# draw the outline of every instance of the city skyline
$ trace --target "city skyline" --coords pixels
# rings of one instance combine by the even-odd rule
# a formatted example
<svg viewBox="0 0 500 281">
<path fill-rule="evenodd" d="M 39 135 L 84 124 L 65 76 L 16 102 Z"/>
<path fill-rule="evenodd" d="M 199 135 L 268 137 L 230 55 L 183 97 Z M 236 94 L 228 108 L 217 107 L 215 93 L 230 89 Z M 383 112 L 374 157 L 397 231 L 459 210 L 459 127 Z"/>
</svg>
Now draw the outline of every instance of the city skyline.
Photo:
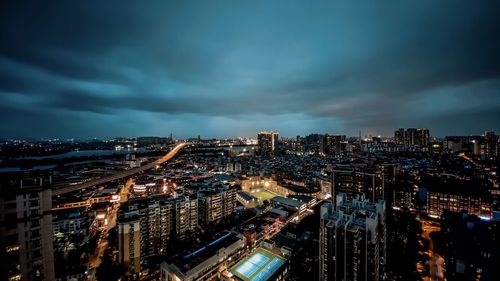
<svg viewBox="0 0 500 281">
<path fill-rule="evenodd" d="M 427 127 L 433 136 L 481 134 L 485 130 L 499 131 L 500 107 L 500 36 L 499 3 L 471 3 L 431 2 L 362 5 L 335 3 L 237 3 L 218 1 L 209 3 L 167 3 L 153 2 L 148 5 L 115 3 L 8 3 L 0 12 L 0 119 L 9 121 L 0 123 L 0 138 L 106 138 L 118 136 L 165 135 L 172 133 L 181 138 L 201 136 L 208 138 L 250 136 L 263 129 L 276 130 L 283 136 L 306 135 L 310 133 L 339 133 L 356 137 L 360 129 L 363 135 L 392 136 L 396 128 Z"/>
</svg>

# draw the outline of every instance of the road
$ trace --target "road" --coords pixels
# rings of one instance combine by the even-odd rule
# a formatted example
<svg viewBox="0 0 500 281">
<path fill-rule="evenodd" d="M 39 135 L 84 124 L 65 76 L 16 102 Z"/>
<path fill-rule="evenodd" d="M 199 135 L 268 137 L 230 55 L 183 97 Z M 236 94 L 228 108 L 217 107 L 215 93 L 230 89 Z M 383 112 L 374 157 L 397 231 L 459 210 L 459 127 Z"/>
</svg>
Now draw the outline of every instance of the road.
<svg viewBox="0 0 500 281">
<path fill-rule="evenodd" d="M 429 262 L 430 272 L 430 276 L 425 276 L 424 279 L 426 281 L 444 281 L 445 279 L 444 275 L 445 269 L 444 262 L 444 258 L 440 255 L 434 251 L 433 241 L 429 234 L 440 231 L 441 229 L 439 224 L 435 222 L 430 221 L 421 219 L 422 227 L 422 238 L 428 240 L 429 250 L 428 248 Z"/>
<path fill-rule="evenodd" d="M 66 193 L 72 192 L 102 184 L 134 175 L 156 167 L 156 166 L 164 163 L 172 158 L 189 143 L 180 143 L 164 156 L 157 160 L 140 167 L 120 172 L 116 174 L 89 181 L 81 184 L 71 186 L 67 186 L 62 188 L 56 189 L 52 191 L 52 196 L 60 195 Z"/>
<path fill-rule="evenodd" d="M 109 246 L 108 239 L 107 241 L 109 230 L 116 226 L 117 215 L 118 209 L 118 203 L 117 206 L 111 209 L 109 216 L 108 223 L 103 229 L 97 242 L 97 246 L 94 252 L 90 257 L 87 264 L 88 272 L 87 280 L 91 281 L 95 280 L 95 276 L 96 270 L 100 265 L 105 251 Z"/>
</svg>

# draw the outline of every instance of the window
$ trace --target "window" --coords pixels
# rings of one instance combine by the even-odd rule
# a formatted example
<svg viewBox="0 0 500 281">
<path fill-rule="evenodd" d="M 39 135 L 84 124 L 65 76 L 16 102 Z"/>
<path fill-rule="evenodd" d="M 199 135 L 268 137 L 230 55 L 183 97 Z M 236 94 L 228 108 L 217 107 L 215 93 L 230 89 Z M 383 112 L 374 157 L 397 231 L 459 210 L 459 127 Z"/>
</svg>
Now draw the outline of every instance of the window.
<svg viewBox="0 0 500 281">
<path fill-rule="evenodd" d="M 13 229 L 17 228 L 17 217 L 16 213 L 7 213 L 9 214 L 5 214 L 5 225 L 6 229 Z"/>
<path fill-rule="evenodd" d="M 18 246 L 20 245 L 10 245 L 12 246 L 7 246 L 6 248 L 6 252 L 8 253 L 18 251 L 20 247 Z"/>
<path fill-rule="evenodd" d="M 8 244 L 13 244 L 18 243 L 18 235 L 16 234 L 10 234 L 12 235 L 7 235 L 5 238 L 5 242 Z"/>
</svg>

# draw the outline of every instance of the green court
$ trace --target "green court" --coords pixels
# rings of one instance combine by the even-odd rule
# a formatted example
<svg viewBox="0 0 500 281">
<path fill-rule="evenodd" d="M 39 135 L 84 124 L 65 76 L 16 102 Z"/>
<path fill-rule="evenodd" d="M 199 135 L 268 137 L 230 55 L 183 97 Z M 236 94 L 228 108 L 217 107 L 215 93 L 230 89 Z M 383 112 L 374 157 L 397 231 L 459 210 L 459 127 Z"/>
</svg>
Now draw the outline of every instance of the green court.
<svg viewBox="0 0 500 281">
<path fill-rule="evenodd" d="M 279 195 L 267 190 L 262 189 L 259 191 L 251 192 L 250 194 L 255 197 L 258 198 L 259 202 L 261 203 L 265 200 L 271 201 L 270 200 L 274 197 Z"/>
</svg>

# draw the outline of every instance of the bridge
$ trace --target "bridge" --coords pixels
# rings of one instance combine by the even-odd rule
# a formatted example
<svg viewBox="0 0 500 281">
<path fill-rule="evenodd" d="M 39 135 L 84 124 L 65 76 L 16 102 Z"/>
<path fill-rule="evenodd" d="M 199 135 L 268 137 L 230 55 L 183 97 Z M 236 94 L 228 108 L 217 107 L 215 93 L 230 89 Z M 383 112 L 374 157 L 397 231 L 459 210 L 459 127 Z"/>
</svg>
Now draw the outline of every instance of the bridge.
<svg viewBox="0 0 500 281">
<path fill-rule="evenodd" d="M 120 172 L 116 174 L 104 177 L 79 184 L 75 185 L 68 186 L 58 189 L 52 190 L 52 195 L 55 196 L 60 195 L 66 193 L 72 192 L 102 184 L 112 181 L 124 178 L 146 171 L 164 163 L 168 161 L 172 158 L 189 143 L 184 142 L 177 145 L 169 152 L 162 157 L 154 161 L 143 166 Z"/>
</svg>

